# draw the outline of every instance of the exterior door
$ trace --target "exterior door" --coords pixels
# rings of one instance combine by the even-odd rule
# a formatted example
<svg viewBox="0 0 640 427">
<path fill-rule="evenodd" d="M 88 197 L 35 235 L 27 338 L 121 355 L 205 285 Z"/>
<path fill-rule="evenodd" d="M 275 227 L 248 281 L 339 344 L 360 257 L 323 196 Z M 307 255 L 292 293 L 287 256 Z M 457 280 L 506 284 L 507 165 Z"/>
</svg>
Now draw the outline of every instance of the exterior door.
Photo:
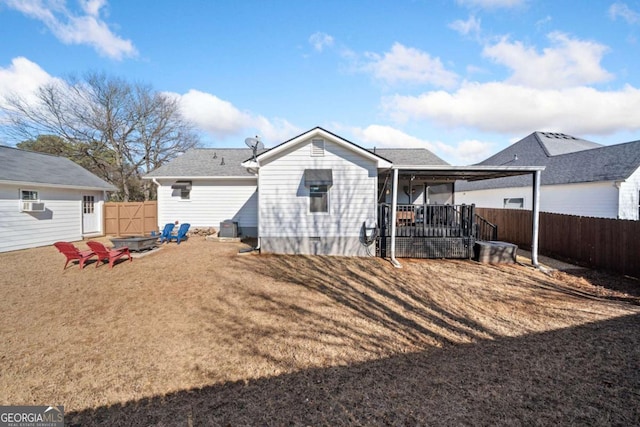
<svg viewBox="0 0 640 427">
<path fill-rule="evenodd" d="M 83 195 L 83 203 L 82 207 L 83 213 L 83 234 L 99 232 L 98 220 L 98 216 L 95 210 L 95 196 L 91 195 Z"/>
</svg>

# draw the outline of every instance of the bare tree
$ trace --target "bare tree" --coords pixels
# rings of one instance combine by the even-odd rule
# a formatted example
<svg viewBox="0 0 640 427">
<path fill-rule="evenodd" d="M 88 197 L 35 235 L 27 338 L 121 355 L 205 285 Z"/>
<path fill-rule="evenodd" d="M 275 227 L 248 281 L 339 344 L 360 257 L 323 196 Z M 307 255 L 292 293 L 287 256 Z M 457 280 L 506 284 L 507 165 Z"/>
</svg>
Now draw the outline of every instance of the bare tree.
<svg viewBox="0 0 640 427">
<path fill-rule="evenodd" d="M 177 99 L 153 90 L 149 85 L 132 84 L 121 78 L 111 77 L 101 73 L 89 73 L 83 79 L 69 78 L 49 83 L 40 87 L 35 94 L 35 100 L 28 100 L 22 97 L 12 96 L 5 98 L 4 109 L 9 124 L 3 126 L 6 135 L 18 139 L 36 139 L 40 135 L 55 135 L 69 142 L 79 155 L 92 164 L 91 170 L 101 171 L 100 176 L 118 187 L 118 199 L 128 201 L 132 199 L 153 197 L 154 187 L 142 183 L 140 176 L 155 169 L 181 153 L 199 144 L 192 125 L 183 118 Z"/>
</svg>

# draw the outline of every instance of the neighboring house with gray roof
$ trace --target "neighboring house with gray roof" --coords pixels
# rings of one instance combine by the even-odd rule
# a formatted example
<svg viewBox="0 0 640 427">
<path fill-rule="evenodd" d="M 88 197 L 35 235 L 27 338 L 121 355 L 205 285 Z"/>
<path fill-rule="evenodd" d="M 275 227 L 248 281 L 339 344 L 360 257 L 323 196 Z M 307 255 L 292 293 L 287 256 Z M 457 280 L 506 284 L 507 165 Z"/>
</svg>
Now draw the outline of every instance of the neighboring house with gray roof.
<svg viewBox="0 0 640 427">
<path fill-rule="evenodd" d="M 254 160 L 251 149 L 225 149 L 217 148 L 193 149 L 145 176 L 158 186 L 158 214 L 159 226 L 177 220 L 195 227 L 218 227 L 223 220 L 236 221 L 242 236 L 260 236 L 261 247 L 265 252 L 347 255 L 368 255 L 367 249 L 362 243 L 363 222 L 376 223 L 378 200 L 385 197 L 385 181 L 393 164 L 448 165 L 444 161 L 425 149 L 366 149 L 324 129 L 317 127 L 269 149 L 259 152 Z M 426 186 L 422 183 L 409 192 L 412 203 L 421 203 Z M 412 183 L 408 180 L 399 185 L 409 187 Z M 452 198 L 451 187 L 448 194 L 440 197 Z"/>
<path fill-rule="evenodd" d="M 559 133 L 535 132 L 478 164 L 480 165 L 524 165 L 547 166 L 541 178 L 540 211 L 583 216 L 640 220 L 640 141 L 606 146 Z M 475 203 L 478 207 L 531 209 L 531 178 L 522 176 L 474 182 L 456 182 L 455 203 Z"/>
<path fill-rule="evenodd" d="M 58 241 L 76 241 L 88 236 L 103 234 L 102 206 L 107 197 L 107 192 L 117 189 L 67 158 L 8 147 L 0 145 L 0 236 L 0 252 L 16 250 L 48 245 Z"/>
</svg>

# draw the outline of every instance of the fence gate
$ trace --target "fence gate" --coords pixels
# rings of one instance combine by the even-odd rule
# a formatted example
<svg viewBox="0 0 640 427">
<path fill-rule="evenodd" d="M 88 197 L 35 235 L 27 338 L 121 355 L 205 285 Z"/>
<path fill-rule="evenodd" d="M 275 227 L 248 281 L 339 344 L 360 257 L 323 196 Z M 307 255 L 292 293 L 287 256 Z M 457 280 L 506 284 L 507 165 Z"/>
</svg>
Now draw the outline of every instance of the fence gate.
<svg viewBox="0 0 640 427">
<path fill-rule="evenodd" d="M 109 202 L 104 204 L 104 226 L 105 234 L 109 235 L 120 236 L 147 235 L 158 228 L 157 217 L 157 201 L 147 201 L 145 202 Z"/>
</svg>

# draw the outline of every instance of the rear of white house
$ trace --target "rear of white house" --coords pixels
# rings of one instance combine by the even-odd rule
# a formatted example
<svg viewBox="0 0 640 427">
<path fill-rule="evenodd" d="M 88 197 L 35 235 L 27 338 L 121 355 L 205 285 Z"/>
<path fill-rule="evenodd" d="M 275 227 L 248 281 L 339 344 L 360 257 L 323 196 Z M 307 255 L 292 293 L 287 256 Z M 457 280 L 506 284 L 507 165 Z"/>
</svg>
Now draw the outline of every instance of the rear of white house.
<svg viewBox="0 0 640 427">
<path fill-rule="evenodd" d="M 193 227 L 220 227 L 222 222 L 231 221 L 237 224 L 240 236 L 258 237 L 260 251 L 266 253 L 356 256 L 386 256 L 386 249 L 376 246 L 376 240 L 390 241 L 391 237 L 383 233 L 401 226 L 405 246 L 434 247 L 433 251 L 424 251 L 423 256 L 438 252 L 438 256 L 469 257 L 453 249 L 458 244 L 471 245 L 472 216 L 465 207 L 454 206 L 453 183 L 457 177 L 471 176 L 480 179 L 496 176 L 530 175 L 545 168 L 476 168 L 452 167 L 426 149 L 366 149 L 326 130 L 317 127 L 269 149 L 254 153 L 249 149 L 192 149 L 144 177 L 158 185 L 158 206 L 159 228 L 168 223 L 189 223 Z M 396 209 L 401 215 L 390 214 L 392 201 L 397 200 Z M 447 236 L 456 242 L 443 241 Z M 453 222 L 454 215 L 463 219 Z"/>
<path fill-rule="evenodd" d="M 114 192 L 115 188 L 68 159 L 56 156 L 0 146 L 0 236 L 0 252 L 10 251 L 48 245 L 58 241 L 77 241 L 85 237 L 103 235 L 103 204 L 109 190 Z"/>
<path fill-rule="evenodd" d="M 246 166 L 257 171 L 259 183 L 259 225 L 261 250 L 265 252 L 309 254 L 366 256 L 372 254 L 365 240 L 365 224 L 375 224 L 378 192 L 378 169 L 391 166 L 387 160 L 322 129 L 317 128 L 259 155 L 255 161 L 245 162 Z"/>
</svg>

